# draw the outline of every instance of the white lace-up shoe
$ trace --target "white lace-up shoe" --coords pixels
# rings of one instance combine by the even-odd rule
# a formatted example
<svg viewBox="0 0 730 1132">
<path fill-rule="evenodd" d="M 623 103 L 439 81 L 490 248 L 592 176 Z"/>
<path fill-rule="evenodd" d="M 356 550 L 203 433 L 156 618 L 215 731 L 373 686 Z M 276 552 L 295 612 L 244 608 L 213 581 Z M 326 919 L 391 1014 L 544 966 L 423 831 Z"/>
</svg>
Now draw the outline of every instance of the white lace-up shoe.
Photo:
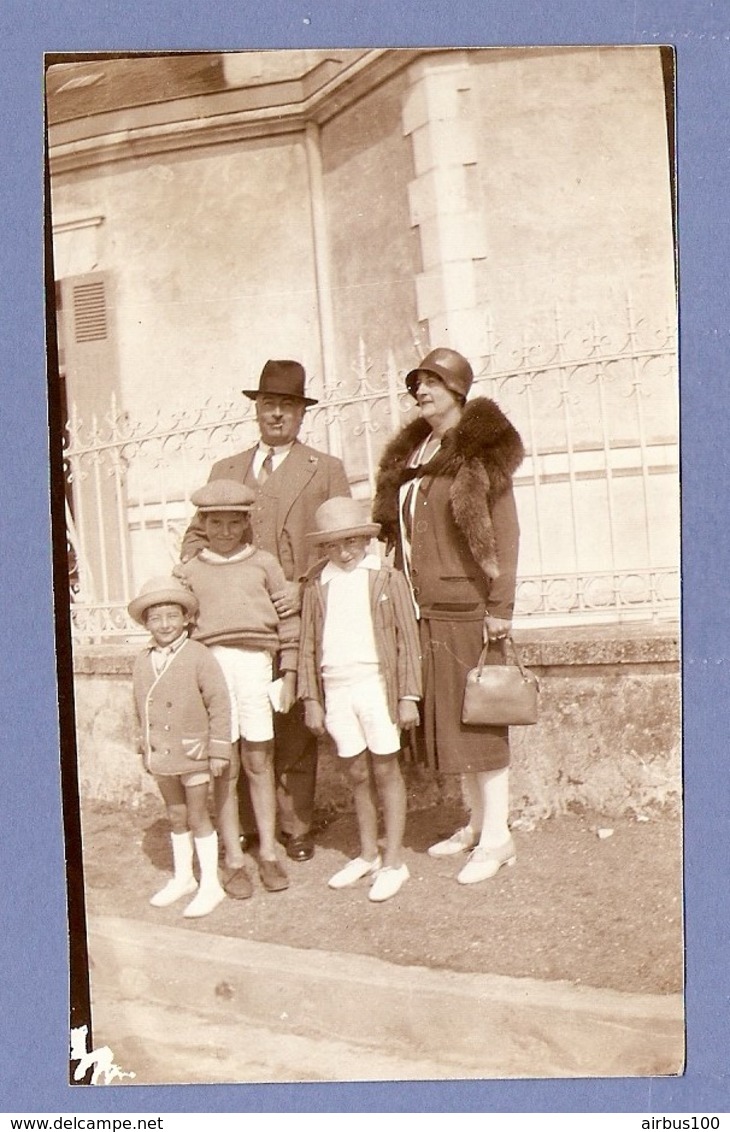
<svg viewBox="0 0 730 1132">
<path fill-rule="evenodd" d="M 494 849 L 488 849 L 477 846 L 471 853 L 467 862 L 457 876 L 457 881 L 461 884 L 467 884 L 476 883 L 493 877 L 503 865 L 512 867 L 516 861 L 516 848 L 511 837 L 503 845 Z"/>
<path fill-rule="evenodd" d="M 407 866 L 404 864 L 399 867 L 383 867 L 378 872 L 368 894 L 369 900 L 375 902 L 383 902 L 396 895 L 410 875 Z"/>
<path fill-rule="evenodd" d="M 429 856 L 436 858 L 452 856 L 473 849 L 479 838 L 470 827 L 466 826 L 458 830 L 448 838 L 429 847 L 427 851 Z"/>
<path fill-rule="evenodd" d="M 340 889 L 349 886 L 369 875 L 376 873 L 381 867 L 382 862 L 379 854 L 374 861 L 369 861 L 362 857 L 358 857 L 350 861 L 329 879 L 328 884 L 329 888 Z"/>
</svg>

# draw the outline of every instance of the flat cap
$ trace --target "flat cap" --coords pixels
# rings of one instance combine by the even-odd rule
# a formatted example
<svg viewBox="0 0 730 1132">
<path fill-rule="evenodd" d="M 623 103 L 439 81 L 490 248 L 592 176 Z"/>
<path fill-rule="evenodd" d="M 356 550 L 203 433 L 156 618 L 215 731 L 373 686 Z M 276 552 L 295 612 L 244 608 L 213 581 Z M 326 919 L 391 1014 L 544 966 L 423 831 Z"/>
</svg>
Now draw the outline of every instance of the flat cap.
<svg viewBox="0 0 730 1132">
<path fill-rule="evenodd" d="M 255 492 L 244 484 L 236 481 L 224 479 L 213 479 L 191 494 L 191 501 L 200 512 L 229 511 L 250 512 L 255 502 Z"/>
</svg>

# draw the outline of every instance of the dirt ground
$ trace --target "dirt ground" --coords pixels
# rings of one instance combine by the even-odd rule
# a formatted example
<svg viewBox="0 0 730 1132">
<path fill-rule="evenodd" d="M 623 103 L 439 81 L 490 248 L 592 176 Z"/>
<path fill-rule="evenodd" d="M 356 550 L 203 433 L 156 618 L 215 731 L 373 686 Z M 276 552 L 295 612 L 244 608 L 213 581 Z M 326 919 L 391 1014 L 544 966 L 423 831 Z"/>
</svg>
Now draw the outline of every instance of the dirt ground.
<svg viewBox="0 0 730 1132">
<path fill-rule="evenodd" d="M 395 899 L 377 906 L 367 900 L 367 881 L 336 893 L 327 887 L 327 878 L 359 850 L 353 815 L 320 815 L 315 856 L 310 862 L 292 863 L 281 852 L 292 883 L 287 891 L 269 894 L 260 886 L 254 857 L 249 857 L 255 895 L 247 901 L 226 900 L 205 919 L 190 921 L 181 916 L 185 901 L 164 910 L 151 907 L 147 899 L 168 877 L 171 863 L 169 835 L 162 804 L 149 799 L 138 810 L 88 804 L 83 807 L 84 858 L 87 913 L 123 916 L 217 934 L 294 947 L 370 955 L 392 963 L 554 980 L 637 993 L 677 993 L 683 986 L 681 862 L 681 825 L 677 816 L 607 819 L 595 814 L 565 815 L 522 830 L 518 819 L 513 831 L 519 857 L 515 868 L 503 868 L 494 879 L 472 886 L 457 885 L 455 878 L 464 857 L 436 860 L 426 856 L 426 846 L 457 828 L 464 820 L 458 805 L 446 802 L 408 813 L 405 859 L 412 877 Z"/>
</svg>

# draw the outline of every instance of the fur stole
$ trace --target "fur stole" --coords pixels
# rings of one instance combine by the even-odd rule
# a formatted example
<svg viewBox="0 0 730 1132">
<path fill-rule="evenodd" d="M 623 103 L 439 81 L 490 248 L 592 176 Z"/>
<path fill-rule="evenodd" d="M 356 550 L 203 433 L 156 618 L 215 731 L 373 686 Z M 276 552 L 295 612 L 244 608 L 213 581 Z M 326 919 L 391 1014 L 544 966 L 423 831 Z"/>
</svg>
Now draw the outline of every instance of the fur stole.
<svg viewBox="0 0 730 1132">
<path fill-rule="evenodd" d="M 416 469 L 407 466 L 414 451 L 430 432 L 429 424 L 421 416 L 406 425 L 386 446 L 379 466 L 373 510 L 373 520 L 381 524 L 381 536 L 391 546 L 398 540 L 398 493 L 402 484 L 418 475 L 451 478 L 450 503 L 454 521 L 466 540 L 472 555 L 486 576 L 493 579 L 498 575 L 497 551 L 491 518 L 491 509 L 495 500 L 510 487 L 513 475 L 524 457 L 524 449 L 520 436 L 496 403 L 489 398 L 477 398 L 467 403 L 458 424 L 444 435 L 440 448 L 430 461 Z"/>
</svg>

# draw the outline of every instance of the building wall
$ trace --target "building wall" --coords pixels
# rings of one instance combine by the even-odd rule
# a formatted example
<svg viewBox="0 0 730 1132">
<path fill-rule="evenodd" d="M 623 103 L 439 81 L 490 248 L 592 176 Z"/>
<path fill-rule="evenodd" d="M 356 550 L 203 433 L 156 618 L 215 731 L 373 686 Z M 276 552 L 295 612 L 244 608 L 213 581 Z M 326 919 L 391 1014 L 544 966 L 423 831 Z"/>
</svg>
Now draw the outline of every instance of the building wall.
<svg viewBox="0 0 730 1132">
<path fill-rule="evenodd" d="M 321 144 L 331 261 L 332 290 L 335 317 L 338 376 L 348 378 L 362 337 L 376 371 L 382 368 L 391 349 L 399 366 L 410 367 L 416 360 L 414 342 L 418 322 L 414 276 L 420 268 L 420 249 L 410 222 L 407 187 L 414 173 L 410 142 L 403 134 L 402 105 L 407 86 L 405 73 L 399 73 L 332 119 L 321 131 Z"/>
<path fill-rule="evenodd" d="M 54 221 L 98 211 L 105 218 L 92 236 L 72 231 L 56 238 L 56 273 L 108 270 L 114 277 L 122 406 L 143 418 L 161 405 L 171 409 L 199 406 L 206 398 L 239 398 L 242 385 L 256 385 L 263 362 L 270 356 L 300 357 L 315 376 L 320 370 L 320 347 L 305 147 L 300 135 L 278 140 L 262 140 L 164 155 L 58 177 L 53 186 Z"/>
<path fill-rule="evenodd" d="M 448 335 L 469 322 L 459 312 L 475 312 L 479 329 L 470 334 L 470 358 L 487 352 L 484 323 L 509 346 L 552 340 L 556 304 L 567 327 L 583 330 L 597 317 L 604 332 L 613 318 L 623 320 L 628 292 L 639 315 L 660 325 L 673 315 L 675 305 L 668 149 L 661 61 L 659 48 L 586 48 L 447 52 L 424 57 L 412 66 L 403 122 L 414 147 L 416 177 L 411 192 L 413 222 L 419 226 L 425 276 L 421 288 L 421 313 L 430 319 L 432 332 Z"/>
<path fill-rule="evenodd" d="M 540 340 L 551 302 L 559 302 L 567 322 L 581 327 L 597 316 L 606 325 L 612 312 L 618 318 L 623 314 L 626 292 L 630 291 L 638 313 L 661 324 L 674 310 L 670 185 L 661 62 L 658 49 L 604 47 L 505 55 L 491 62 L 480 56 L 472 57 L 484 157 L 479 164 L 479 183 L 487 234 L 487 252 L 479 273 L 480 293 L 500 332 L 506 336 L 523 333 Z"/>
<path fill-rule="evenodd" d="M 624 329 L 627 293 L 638 315 L 653 325 L 674 317 L 671 219 L 664 101 L 659 49 L 650 48 L 576 48 L 428 53 L 333 117 L 320 131 L 337 375 L 348 379 L 361 336 L 377 369 L 391 349 L 404 369 L 415 359 L 414 339 L 453 344 L 478 364 L 498 338 L 506 350 L 553 342 L 557 306 L 564 330 L 583 335 L 596 318 L 602 333 Z M 322 366 L 308 171 L 303 134 L 288 134 L 136 159 L 53 178 L 54 220 L 99 213 L 104 219 L 96 229 L 64 232 L 55 239 L 57 277 L 104 269 L 114 275 L 123 396 L 135 408 L 166 392 L 172 375 L 180 402 L 195 404 L 206 395 L 236 393 L 243 367 L 254 373 L 272 355 L 301 357 L 317 382 Z"/>
</svg>

